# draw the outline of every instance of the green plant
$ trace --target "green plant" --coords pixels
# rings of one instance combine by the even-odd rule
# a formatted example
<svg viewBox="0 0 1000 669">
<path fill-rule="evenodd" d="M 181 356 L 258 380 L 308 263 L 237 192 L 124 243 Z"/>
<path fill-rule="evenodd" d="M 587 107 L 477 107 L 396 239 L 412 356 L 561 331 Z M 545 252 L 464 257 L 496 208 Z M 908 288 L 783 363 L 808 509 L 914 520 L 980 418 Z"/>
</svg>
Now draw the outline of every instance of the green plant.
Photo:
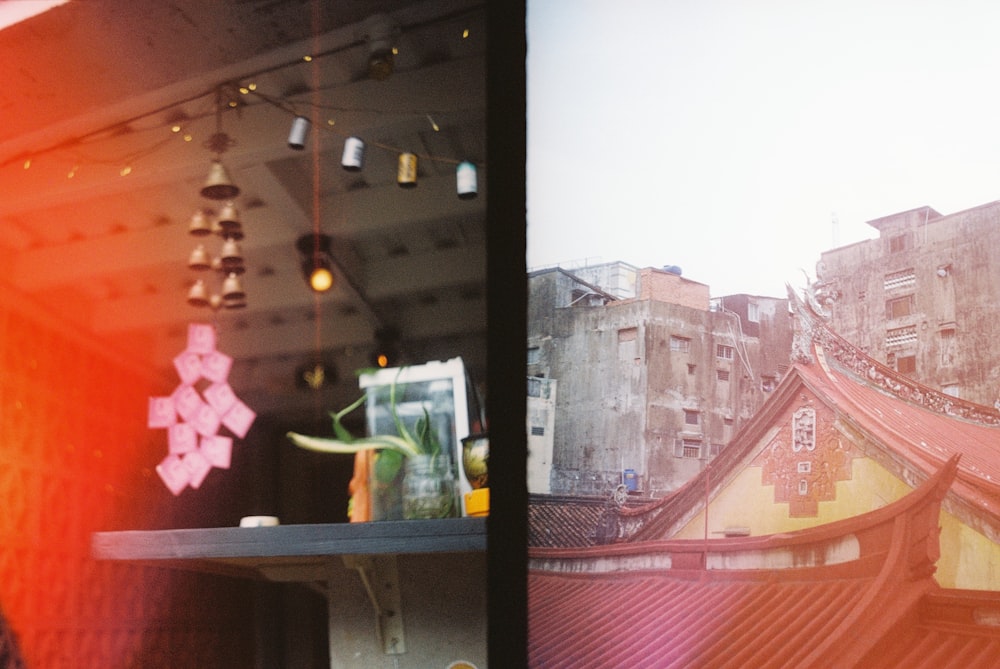
<svg viewBox="0 0 1000 669">
<path fill-rule="evenodd" d="M 394 380 L 389 389 L 389 406 L 397 434 L 384 434 L 355 438 L 343 424 L 344 417 L 365 404 L 365 394 L 338 412 L 331 412 L 335 437 L 321 437 L 305 435 L 291 431 L 286 434 L 294 444 L 305 449 L 319 452 L 339 454 L 352 454 L 367 450 L 374 450 L 380 452 L 374 463 L 376 480 L 382 483 L 389 483 L 396 477 L 402 466 L 403 458 L 422 454 L 436 455 L 441 453 L 441 444 L 431 422 L 427 408 L 423 407 L 423 416 L 418 419 L 411 431 L 398 414 L 397 407 L 397 384 Z"/>
</svg>

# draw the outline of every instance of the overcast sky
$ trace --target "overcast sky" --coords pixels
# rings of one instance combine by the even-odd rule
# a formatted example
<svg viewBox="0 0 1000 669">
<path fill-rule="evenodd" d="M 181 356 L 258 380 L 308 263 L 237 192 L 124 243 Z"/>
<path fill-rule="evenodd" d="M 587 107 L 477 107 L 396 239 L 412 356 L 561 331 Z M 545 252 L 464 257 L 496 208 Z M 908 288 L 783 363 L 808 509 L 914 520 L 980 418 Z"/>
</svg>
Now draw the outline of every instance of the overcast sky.
<svg viewBox="0 0 1000 669">
<path fill-rule="evenodd" d="M 1000 3 L 963 0 L 835 0 L 528 0 L 528 268 L 621 260 L 642 267 L 680 266 L 685 277 L 710 285 L 712 296 L 741 292 L 783 297 L 785 282 L 803 286 L 803 269 L 812 277 L 821 251 L 878 235 L 865 221 L 927 205 L 946 215 L 1000 199 Z"/>
</svg>

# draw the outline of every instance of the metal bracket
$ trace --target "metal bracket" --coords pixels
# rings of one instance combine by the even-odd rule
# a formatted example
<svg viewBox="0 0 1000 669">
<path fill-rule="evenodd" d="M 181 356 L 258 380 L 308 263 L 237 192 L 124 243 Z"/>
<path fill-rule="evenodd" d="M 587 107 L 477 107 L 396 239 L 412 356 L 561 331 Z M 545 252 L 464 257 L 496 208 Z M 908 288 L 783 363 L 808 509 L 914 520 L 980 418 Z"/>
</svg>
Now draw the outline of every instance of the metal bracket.
<svg viewBox="0 0 1000 669">
<path fill-rule="evenodd" d="M 397 564 L 395 555 L 344 555 L 343 559 L 346 566 L 357 571 L 376 613 L 376 633 L 385 654 L 397 655 L 406 652 Z"/>
</svg>

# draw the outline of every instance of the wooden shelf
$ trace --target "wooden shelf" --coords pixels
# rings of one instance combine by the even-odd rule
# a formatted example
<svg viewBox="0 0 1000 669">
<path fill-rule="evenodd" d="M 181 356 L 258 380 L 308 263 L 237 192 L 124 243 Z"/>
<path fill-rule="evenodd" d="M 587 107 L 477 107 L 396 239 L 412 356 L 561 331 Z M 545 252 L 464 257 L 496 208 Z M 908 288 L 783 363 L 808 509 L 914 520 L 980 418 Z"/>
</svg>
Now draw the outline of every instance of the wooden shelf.
<svg viewBox="0 0 1000 669">
<path fill-rule="evenodd" d="M 486 548 L 486 519 L 478 517 L 448 519 L 293 525 L 247 528 L 234 527 L 141 531 L 96 532 L 92 536 L 92 554 L 96 559 L 125 561 L 250 578 L 263 578 L 279 581 L 298 581 L 321 580 L 332 557 L 350 556 L 398 555 L 447 552 L 484 552 Z"/>
</svg>

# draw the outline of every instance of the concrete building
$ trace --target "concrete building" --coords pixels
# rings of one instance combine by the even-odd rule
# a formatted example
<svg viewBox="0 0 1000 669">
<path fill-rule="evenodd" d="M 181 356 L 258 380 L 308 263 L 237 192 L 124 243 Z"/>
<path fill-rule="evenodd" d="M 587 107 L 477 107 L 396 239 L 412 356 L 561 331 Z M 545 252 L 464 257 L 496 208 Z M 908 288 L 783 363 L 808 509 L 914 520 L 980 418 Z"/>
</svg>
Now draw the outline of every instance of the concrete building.
<svg viewBox="0 0 1000 669">
<path fill-rule="evenodd" d="M 778 667 L 995 668 L 1000 647 L 1000 465 L 996 457 L 1000 419 L 994 408 L 952 398 L 903 376 L 849 344 L 795 298 L 798 319 L 792 366 L 777 388 L 720 457 L 676 493 L 640 506 L 605 506 L 605 517 L 576 502 L 532 508 L 529 578 L 530 662 L 532 666 Z M 590 541 L 592 527 L 609 525 L 617 530 Z"/>
<path fill-rule="evenodd" d="M 1000 323 L 995 319 L 1000 303 L 1000 278 L 995 271 L 1000 264 L 1000 202 L 994 202 L 945 216 L 927 206 L 869 221 L 880 234 L 877 238 L 823 252 L 817 266 L 816 299 L 828 317 L 831 328 L 876 359 L 908 377 L 947 394 L 992 406 L 1000 396 Z"/>
<path fill-rule="evenodd" d="M 786 299 L 740 295 L 711 300 L 707 285 L 682 277 L 677 268 L 639 270 L 622 262 L 578 273 L 554 267 L 529 274 L 528 337 L 529 389 L 541 379 L 557 382 L 551 428 L 546 432 L 542 398 L 529 396 L 529 459 L 551 467 L 547 483 L 529 475 L 529 492 L 584 496 L 605 496 L 623 482 L 633 493 L 657 497 L 675 489 L 697 473 L 730 442 L 740 425 L 754 413 L 787 370 L 791 345 L 791 330 Z M 614 276 L 617 295 L 603 286 L 581 278 L 582 273 L 597 281 Z M 634 291 L 620 291 L 628 276 L 634 276 Z"/>
</svg>

